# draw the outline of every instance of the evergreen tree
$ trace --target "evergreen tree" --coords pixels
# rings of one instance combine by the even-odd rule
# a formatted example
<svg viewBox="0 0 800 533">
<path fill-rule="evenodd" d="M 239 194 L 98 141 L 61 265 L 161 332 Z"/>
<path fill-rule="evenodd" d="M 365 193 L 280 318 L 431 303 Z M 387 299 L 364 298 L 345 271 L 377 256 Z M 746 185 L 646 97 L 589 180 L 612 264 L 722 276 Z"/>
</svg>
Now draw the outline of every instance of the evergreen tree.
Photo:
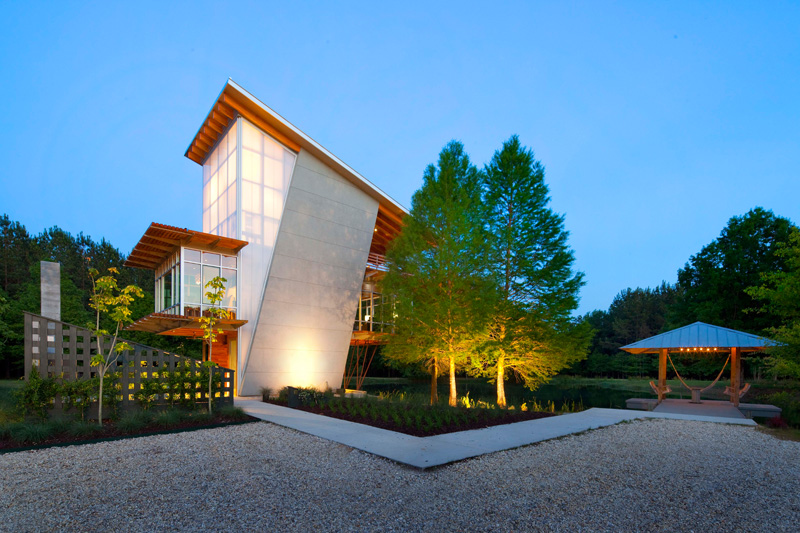
<svg viewBox="0 0 800 533">
<path fill-rule="evenodd" d="M 389 271 L 382 283 L 382 291 L 395 296 L 395 331 L 384 352 L 384 356 L 397 362 L 421 364 L 431 372 L 431 403 L 437 402 L 436 379 L 441 366 L 447 368 L 450 380 L 449 404 L 456 405 L 457 400 L 455 376 L 457 368 L 465 363 L 485 323 L 485 318 L 494 292 L 486 275 L 487 239 L 481 223 L 481 201 L 479 173 L 471 163 L 461 143 L 452 140 L 440 153 L 437 166 L 429 165 L 425 171 L 423 186 L 413 196 L 411 210 L 401 233 L 392 243 L 387 253 Z"/>
<path fill-rule="evenodd" d="M 473 372 L 491 377 L 497 384 L 497 404 L 504 408 L 506 404 L 504 383 L 511 372 L 521 379 L 532 390 L 575 361 L 584 358 L 589 339 L 588 327 L 573 322 L 571 315 L 578 305 L 578 292 L 583 283 L 583 273 L 573 271 L 574 255 L 567 242 L 569 233 L 564 229 L 564 217 L 549 208 L 549 191 L 544 179 L 544 169 L 531 150 L 522 146 L 516 134 L 503 144 L 502 149 L 497 151 L 483 173 L 484 202 L 487 227 L 491 236 L 488 269 L 499 293 L 492 311 L 487 338 L 480 355 L 474 358 Z"/>
</svg>

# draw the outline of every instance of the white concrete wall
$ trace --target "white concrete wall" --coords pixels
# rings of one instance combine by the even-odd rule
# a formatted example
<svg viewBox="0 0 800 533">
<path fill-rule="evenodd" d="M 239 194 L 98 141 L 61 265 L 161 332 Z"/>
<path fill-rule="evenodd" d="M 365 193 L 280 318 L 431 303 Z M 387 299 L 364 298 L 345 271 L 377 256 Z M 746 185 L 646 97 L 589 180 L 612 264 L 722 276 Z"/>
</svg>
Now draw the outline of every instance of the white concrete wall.
<svg viewBox="0 0 800 533">
<path fill-rule="evenodd" d="M 378 209 L 378 203 L 305 151 L 301 151 L 296 162 L 282 218 L 252 345 L 240 370 L 243 374 L 240 395 L 257 395 L 263 385 L 276 390 L 286 385 L 340 388 L 362 281 Z"/>
</svg>

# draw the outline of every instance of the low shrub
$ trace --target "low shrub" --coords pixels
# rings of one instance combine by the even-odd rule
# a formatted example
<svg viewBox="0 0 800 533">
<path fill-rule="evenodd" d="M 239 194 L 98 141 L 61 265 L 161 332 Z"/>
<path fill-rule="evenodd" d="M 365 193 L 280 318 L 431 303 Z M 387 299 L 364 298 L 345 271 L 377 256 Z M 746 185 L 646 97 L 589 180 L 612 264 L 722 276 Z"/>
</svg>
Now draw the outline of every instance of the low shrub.
<svg viewBox="0 0 800 533">
<path fill-rule="evenodd" d="M 781 408 L 781 418 L 790 426 L 800 428 L 800 398 L 787 391 L 782 391 L 767 396 L 767 403 L 774 405 Z"/>
<path fill-rule="evenodd" d="M 44 441 L 51 437 L 54 433 L 53 428 L 50 424 L 38 422 L 40 423 L 22 423 L 15 425 L 11 432 L 11 438 L 15 441 L 22 444 L 27 443 L 31 443 Z"/>
<path fill-rule="evenodd" d="M 178 409 L 167 409 L 155 415 L 153 419 L 154 423 L 160 426 L 165 427 L 175 426 L 182 422 L 186 417 L 186 413 Z"/>
<path fill-rule="evenodd" d="M 217 413 L 221 416 L 232 419 L 237 420 L 244 420 L 250 417 L 241 408 L 233 406 L 226 406 L 217 410 Z"/>
<path fill-rule="evenodd" d="M 42 378 L 39 373 L 38 369 L 34 368 L 22 389 L 16 392 L 17 402 L 19 408 L 25 415 L 37 417 L 41 420 L 46 420 L 48 411 L 53 406 L 55 398 L 59 390 L 59 384 L 55 378 Z"/>
<path fill-rule="evenodd" d="M 124 432 L 135 432 L 140 430 L 152 422 L 152 416 L 146 411 L 140 411 L 138 412 L 131 412 L 121 417 L 116 423 L 117 428 Z"/>
<path fill-rule="evenodd" d="M 89 437 L 94 434 L 100 432 L 102 428 L 95 423 L 92 423 L 84 421 L 79 421 L 71 424 L 66 433 L 75 437 Z"/>
</svg>

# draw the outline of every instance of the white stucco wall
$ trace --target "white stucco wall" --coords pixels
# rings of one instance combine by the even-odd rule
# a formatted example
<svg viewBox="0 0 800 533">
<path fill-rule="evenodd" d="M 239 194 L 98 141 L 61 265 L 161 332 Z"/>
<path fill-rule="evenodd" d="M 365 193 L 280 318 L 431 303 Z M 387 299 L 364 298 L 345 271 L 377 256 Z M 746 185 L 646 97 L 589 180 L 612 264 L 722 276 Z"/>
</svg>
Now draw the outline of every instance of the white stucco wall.
<svg viewBox="0 0 800 533">
<path fill-rule="evenodd" d="M 297 158 L 277 238 L 252 345 L 239 370 L 243 373 L 239 395 L 256 395 L 262 386 L 278 389 L 288 385 L 297 386 L 340 387 L 360 290 L 378 209 L 378 203 L 307 152 L 302 150 Z"/>
</svg>

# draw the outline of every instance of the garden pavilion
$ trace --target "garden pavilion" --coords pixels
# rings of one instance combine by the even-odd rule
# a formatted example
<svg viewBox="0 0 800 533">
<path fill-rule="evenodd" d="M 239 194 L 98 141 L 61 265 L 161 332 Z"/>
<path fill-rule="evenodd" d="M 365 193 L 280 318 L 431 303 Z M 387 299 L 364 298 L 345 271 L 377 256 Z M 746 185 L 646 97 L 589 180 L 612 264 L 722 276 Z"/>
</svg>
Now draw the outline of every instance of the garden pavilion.
<svg viewBox="0 0 800 533">
<path fill-rule="evenodd" d="M 774 346 L 775 342 L 762 337 L 723 327 L 715 326 L 700 322 L 695 323 L 644 339 L 621 348 L 621 350 L 634 354 L 657 353 L 659 357 L 658 383 L 653 387 L 658 396 L 658 403 L 664 400 L 665 394 L 670 391 L 666 383 L 667 363 L 671 353 L 711 354 L 728 353 L 730 362 L 730 385 L 726 390 L 734 406 L 738 408 L 740 397 L 750 386 L 743 387 L 741 381 L 741 357 L 743 353 L 760 352 L 769 346 Z M 692 403 L 700 403 L 700 393 L 709 388 L 690 387 L 685 386 L 692 391 Z M 723 368 L 712 386 L 722 375 Z"/>
</svg>

